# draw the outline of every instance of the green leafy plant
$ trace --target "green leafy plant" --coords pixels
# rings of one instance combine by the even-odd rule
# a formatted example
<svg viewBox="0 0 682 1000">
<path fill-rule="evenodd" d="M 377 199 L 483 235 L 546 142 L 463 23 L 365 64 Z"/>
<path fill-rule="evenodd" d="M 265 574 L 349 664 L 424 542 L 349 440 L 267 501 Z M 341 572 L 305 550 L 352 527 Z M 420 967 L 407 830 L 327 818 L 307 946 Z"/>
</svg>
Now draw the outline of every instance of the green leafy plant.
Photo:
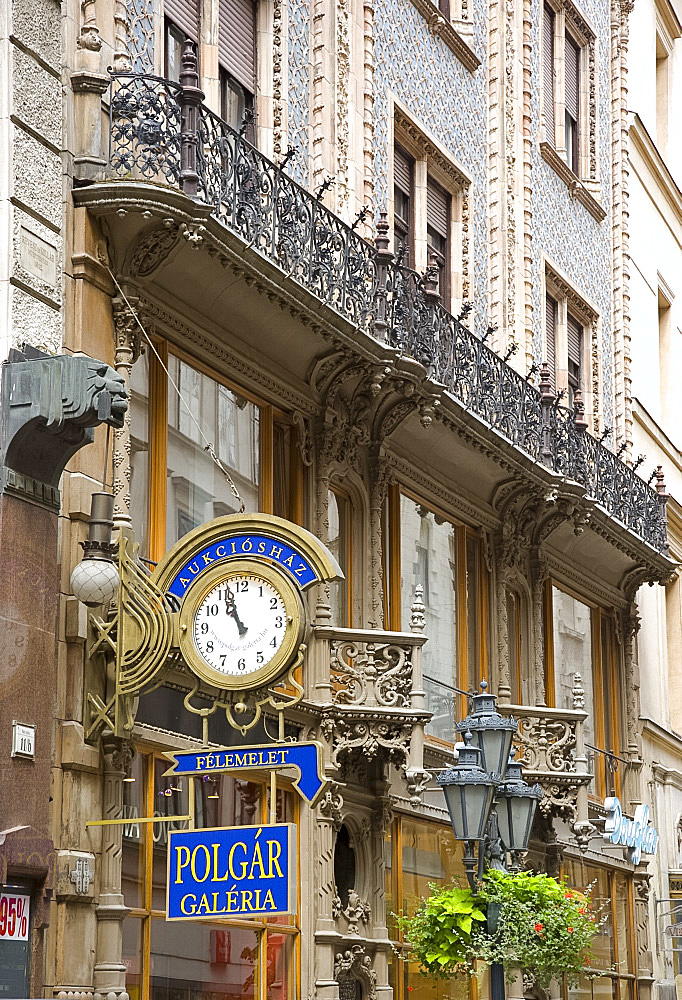
<svg viewBox="0 0 682 1000">
<path fill-rule="evenodd" d="M 570 888 L 565 882 L 546 875 L 528 872 L 510 873 L 491 869 L 486 873 L 476 895 L 469 888 L 430 886 L 432 894 L 412 917 L 402 916 L 397 919 L 410 948 L 410 958 L 417 961 L 425 974 L 445 978 L 464 972 L 473 973 L 476 960 L 503 965 L 512 978 L 516 969 L 521 968 L 533 975 L 540 987 L 565 975 L 572 986 L 579 975 L 589 968 L 591 945 L 599 926 L 589 895 Z"/>
<path fill-rule="evenodd" d="M 485 923 L 486 917 L 470 888 L 448 887 L 429 884 L 432 894 L 422 905 L 413 916 L 398 916 L 397 921 L 410 943 L 412 954 L 425 973 L 441 978 L 446 978 L 463 970 L 473 959 L 472 940 L 476 938 L 475 929 Z"/>
</svg>

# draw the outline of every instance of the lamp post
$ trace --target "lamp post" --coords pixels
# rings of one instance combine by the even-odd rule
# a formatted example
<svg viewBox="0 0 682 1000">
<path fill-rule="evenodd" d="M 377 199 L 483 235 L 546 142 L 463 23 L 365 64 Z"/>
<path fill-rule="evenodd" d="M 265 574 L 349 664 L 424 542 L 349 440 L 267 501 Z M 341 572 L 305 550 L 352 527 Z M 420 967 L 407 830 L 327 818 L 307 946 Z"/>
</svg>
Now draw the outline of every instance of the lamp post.
<svg viewBox="0 0 682 1000">
<path fill-rule="evenodd" d="M 437 780 L 443 790 L 455 838 L 464 842 L 464 866 L 472 891 L 480 883 L 486 863 L 507 870 L 507 855 L 511 858 L 510 870 L 518 870 L 519 855 L 527 850 L 534 815 L 542 793 L 540 785 L 530 786 L 523 780 L 521 764 L 515 761 L 511 743 L 518 730 L 517 722 L 496 712 L 496 700 L 488 691 L 484 680 L 479 694 L 473 696 L 472 712 L 455 727 L 464 737 L 464 746 L 460 748 L 457 762 L 453 767 L 438 775 Z M 494 962 L 491 966 L 491 1000 L 505 1000 L 504 967 Z M 488 912 L 488 927 L 492 932 L 496 929 L 497 915 Z"/>
</svg>

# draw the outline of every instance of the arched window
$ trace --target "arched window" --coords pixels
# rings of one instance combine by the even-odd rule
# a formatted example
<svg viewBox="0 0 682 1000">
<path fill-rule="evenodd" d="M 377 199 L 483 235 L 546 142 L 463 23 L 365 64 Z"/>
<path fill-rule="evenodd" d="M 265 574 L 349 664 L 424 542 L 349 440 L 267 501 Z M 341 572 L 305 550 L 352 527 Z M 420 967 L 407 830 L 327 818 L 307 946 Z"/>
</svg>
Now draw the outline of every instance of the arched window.
<svg viewBox="0 0 682 1000">
<path fill-rule="evenodd" d="M 334 878 L 338 894 L 343 909 L 348 905 L 349 892 L 355 888 L 356 874 L 356 867 L 355 852 L 349 831 L 345 824 L 340 827 L 337 834 L 334 852 Z"/>
</svg>

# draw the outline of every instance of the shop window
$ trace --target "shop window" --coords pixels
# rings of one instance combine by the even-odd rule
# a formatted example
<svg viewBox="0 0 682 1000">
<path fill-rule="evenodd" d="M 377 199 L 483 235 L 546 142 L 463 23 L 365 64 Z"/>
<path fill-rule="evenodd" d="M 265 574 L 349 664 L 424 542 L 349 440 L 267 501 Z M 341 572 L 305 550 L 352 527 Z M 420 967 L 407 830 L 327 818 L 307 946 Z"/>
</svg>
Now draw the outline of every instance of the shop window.
<svg viewBox="0 0 682 1000">
<path fill-rule="evenodd" d="M 423 651 L 423 669 L 427 706 L 433 717 L 426 730 L 430 735 L 449 742 L 455 742 L 454 720 L 466 714 L 467 702 L 456 690 L 474 691 L 487 674 L 490 644 L 489 577 L 479 537 L 471 530 L 450 520 L 403 492 L 397 502 L 391 504 L 389 535 L 391 543 L 386 563 L 391 577 L 386 588 L 389 598 L 389 621 L 392 628 L 408 628 L 416 587 L 421 585 L 426 614 L 425 632 L 430 638 Z"/>
<path fill-rule="evenodd" d="M 545 640 L 547 668 L 546 679 L 548 705 L 570 711 L 573 707 L 573 691 L 579 676 L 580 685 L 584 691 L 584 703 L 588 716 L 583 726 L 584 738 L 593 759 L 594 780 L 590 790 L 600 798 L 613 794 L 620 795 L 621 782 L 618 767 L 622 739 L 621 674 L 619 667 L 619 653 L 616 643 L 612 619 L 600 609 L 590 606 L 568 593 L 550 584 L 547 590 L 546 622 L 552 622 L 550 630 L 546 625 Z"/>
<path fill-rule="evenodd" d="M 285 415 L 251 397 L 179 352 L 169 351 L 165 342 L 156 345 L 161 362 L 150 352 L 138 360 L 131 371 L 131 515 L 143 557 L 156 561 L 183 535 L 213 518 L 238 511 L 239 505 L 225 476 L 205 447 L 209 441 L 221 465 L 228 471 L 249 511 L 261 511 L 302 521 L 303 476 L 296 444 L 295 430 L 288 425 Z"/>
<path fill-rule="evenodd" d="M 352 627 L 353 535 L 353 507 L 349 495 L 334 485 L 328 492 L 328 547 L 337 560 L 344 574 L 344 580 L 330 584 L 330 596 L 333 624 L 342 627 Z"/>
<path fill-rule="evenodd" d="M 389 962 L 389 982 L 393 989 L 394 1000 L 408 1000 L 412 995 L 429 1000 L 469 1000 L 470 978 L 464 976 L 445 981 L 424 978 L 417 964 L 401 958 L 407 947 L 391 913 L 404 913 L 412 915 L 430 893 L 430 883 L 447 884 L 454 879 L 464 883 L 463 845 L 455 840 L 450 826 L 406 816 L 398 816 L 385 839 L 384 855 L 386 884 L 386 901 L 389 925 L 389 937 L 393 940 L 395 950 Z"/>
<path fill-rule="evenodd" d="M 597 1000 L 602 997 L 612 997 L 618 1000 L 630 1000 L 634 995 L 637 970 L 634 942 L 633 899 L 632 877 L 628 874 L 584 863 L 580 860 L 571 859 L 565 863 L 563 873 L 572 887 L 584 892 L 590 887 L 592 901 L 598 922 L 598 932 L 593 940 L 590 973 L 600 972 L 597 978 L 581 978 L 576 988 L 564 989 L 565 1000 Z"/>
<path fill-rule="evenodd" d="M 126 967 L 126 988 L 131 998 L 168 996 L 213 995 L 250 1000 L 294 1000 L 296 993 L 295 975 L 299 933 L 294 915 L 255 921 L 227 920 L 168 923 L 165 919 L 165 904 L 168 830 L 186 828 L 186 820 L 152 824 L 134 822 L 139 816 L 187 816 L 190 788 L 188 777 L 163 777 L 169 763 L 148 753 L 138 753 L 124 788 L 124 815 L 130 822 L 123 829 L 123 894 L 131 912 L 123 924 L 123 957 Z M 269 810 L 268 785 L 218 774 L 207 782 L 197 779 L 193 784 L 196 827 L 247 825 L 266 821 Z M 279 788 L 276 803 L 277 822 L 296 822 L 297 806 L 291 790 Z"/>
</svg>

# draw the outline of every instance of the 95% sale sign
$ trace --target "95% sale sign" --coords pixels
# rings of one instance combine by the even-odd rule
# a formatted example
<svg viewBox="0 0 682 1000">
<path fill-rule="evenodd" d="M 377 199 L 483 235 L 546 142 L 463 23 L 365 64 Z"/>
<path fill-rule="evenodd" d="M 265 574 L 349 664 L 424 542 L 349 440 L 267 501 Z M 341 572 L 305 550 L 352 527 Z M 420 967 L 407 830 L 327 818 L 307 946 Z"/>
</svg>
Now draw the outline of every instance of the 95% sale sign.
<svg viewBox="0 0 682 1000">
<path fill-rule="evenodd" d="M 29 908 L 29 896 L 6 891 L 0 891 L 0 940 L 12 940 L 21 941 L 28 940 Z"/>
</svg>

